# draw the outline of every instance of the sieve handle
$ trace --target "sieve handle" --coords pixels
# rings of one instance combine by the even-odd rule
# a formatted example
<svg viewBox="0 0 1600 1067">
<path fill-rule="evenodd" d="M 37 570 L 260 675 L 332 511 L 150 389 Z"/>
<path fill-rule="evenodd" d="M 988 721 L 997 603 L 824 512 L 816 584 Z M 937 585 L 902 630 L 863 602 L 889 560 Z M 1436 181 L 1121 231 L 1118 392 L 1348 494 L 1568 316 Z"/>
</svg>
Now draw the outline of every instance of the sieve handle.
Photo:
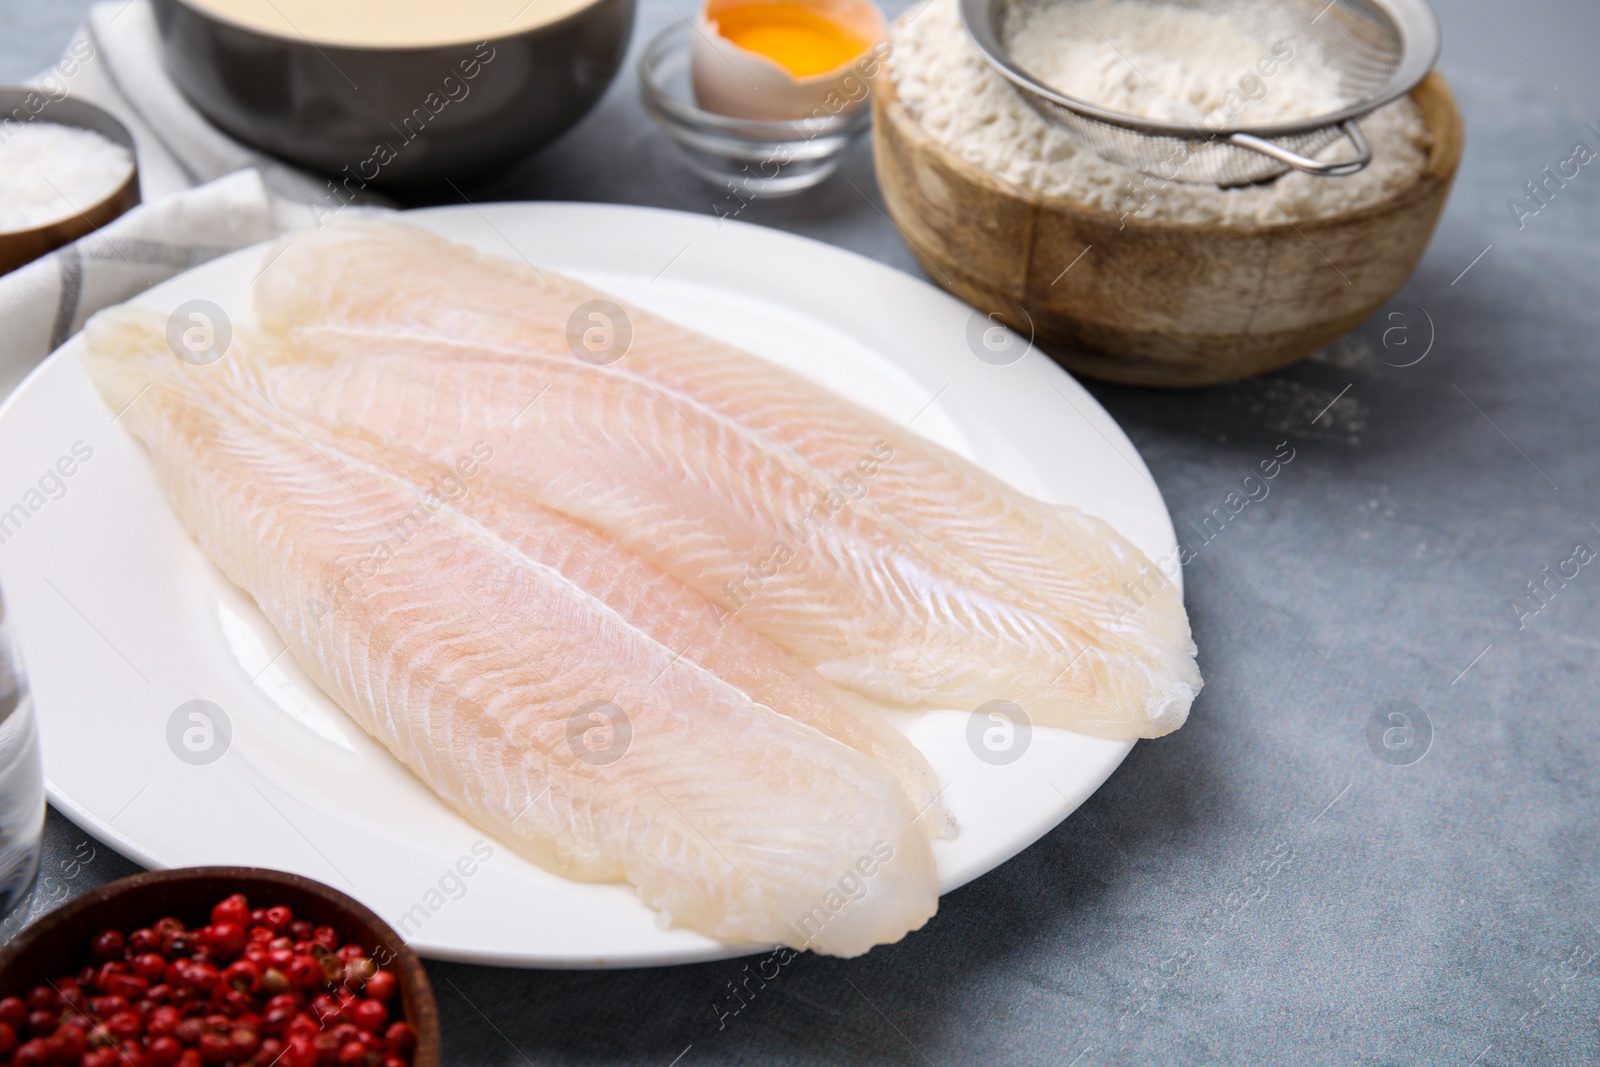
<svg viewBox="0 0 1600 1067">
<path fill-rule="evenodd" d="M 1322 161 L 1291 150 L 1273 141 L 1243 132 L 1233 133 L 1226 138 L 1228 143 L 1260 153 L 1297 170 L 1321 176 L 1346 176 L 1364 169 L 1372 159 L 1371 145 L 1354 119 L 1340 123 L 1340 129 L 1357 151 L 1355 158 L 1335 161 Z"/>
</svg>

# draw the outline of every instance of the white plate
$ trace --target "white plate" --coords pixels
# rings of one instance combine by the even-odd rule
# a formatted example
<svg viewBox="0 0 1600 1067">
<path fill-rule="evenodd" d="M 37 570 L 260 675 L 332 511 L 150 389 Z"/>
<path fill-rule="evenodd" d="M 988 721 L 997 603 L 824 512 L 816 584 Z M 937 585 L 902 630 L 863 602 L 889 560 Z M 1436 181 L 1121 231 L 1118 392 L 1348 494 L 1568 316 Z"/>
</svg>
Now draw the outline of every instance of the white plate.
<svg viewBox="0 0 1600 1067">
<path fill-rule="evenodd" d="M 691 962 L 747 952 L 681 929 L 663 930 L 628 888 L 566 882 L 490 843 L 492 858 L 456 866 L 482 837 L 349 721 L 298 668 L 248 596 L 230 584 L 189 539 L 164 501 L 143 448 L 113 420 L 75 357 L 76 340 L 44 362 L 0 411 L 0 514 L 20 503 L 27 516 L 0 544 L 0 578 L 18 626 L 41 725 L 49 796 L 69 817 L 125 854 L 151 867 L 243 863 L 297 872 L 342 887 L 392 922 L 426 956 L 501 965 L 607 967 Z M 688 214 L 619 206 L 527 203 L 410 212 L 408 220 L 485 250 L 577 275 L 630 300 L 783 363 L 953 448 L 1032 494 L 1077 505 L 1110 521 L 1155 559 L 1172 550 L 1176 538 L 1162 500 L 1131 443 L 1088 392 L 1036 351 L 1007 367 L 984 363 L 967 347 L 971 309 L 928 285 L 866 258 L 778 231 Z M 968 715 L 955 711 L 905 718 L 905 729 L 939 772 L 961 834 L 934 846 L 944 892 L 1004 862 L 1055 826 L 1103 782 L 1132 746 L 1039 728 L 1019 761 L 995 767 L 976 759 L 965 743 Z M 135 302 L 165 311 L 193 297 L 215 301 L 239 324 L 252 324 L 248 287 L 265 260 L 262 246 L 230 255 L 155 287 Z M 184 763 L 168 744 L 169 722 L 180 705 L 199 698 L 223 708 L 233 734 L 225 754 L 207 766 Z M 76 449 L 90 458 L 62 464 L 72 476 L 45 476 Z"/>
</svg>

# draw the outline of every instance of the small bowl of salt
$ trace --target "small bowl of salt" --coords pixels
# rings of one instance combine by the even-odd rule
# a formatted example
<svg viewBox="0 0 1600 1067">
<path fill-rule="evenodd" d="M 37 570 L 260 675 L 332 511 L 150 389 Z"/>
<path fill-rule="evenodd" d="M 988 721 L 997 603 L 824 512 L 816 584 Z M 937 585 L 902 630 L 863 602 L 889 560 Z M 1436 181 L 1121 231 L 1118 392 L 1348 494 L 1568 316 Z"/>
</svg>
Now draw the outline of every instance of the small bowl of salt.
<svg viewBox="0 0 1600 1067">
<path fill-rule="evenodd" d="M 22 87 L 0 87 L 0 273 L 6 273 L 100 228 L 140 202 L 132 135 L 116 118 L 98 107 L 72 98 L 48 98 L 38 90 Z"/>
</svg>

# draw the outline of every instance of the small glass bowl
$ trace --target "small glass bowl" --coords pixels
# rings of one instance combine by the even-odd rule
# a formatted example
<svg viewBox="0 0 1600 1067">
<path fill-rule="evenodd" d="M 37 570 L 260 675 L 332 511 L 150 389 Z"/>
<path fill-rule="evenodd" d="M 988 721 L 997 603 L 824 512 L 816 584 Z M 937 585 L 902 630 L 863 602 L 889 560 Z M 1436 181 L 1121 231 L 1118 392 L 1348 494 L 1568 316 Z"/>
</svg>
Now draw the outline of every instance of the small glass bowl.
<svg viewBox="0 0 1600 1067">
<path fill-rule="evenodd" d="M 696 105 L 690 77 L 692 35 L 697 31 L 689 22 L 680 20 L 652 38 L 638 62 L 642 102 L 647 112 L 667 133 L 689 167 L 702 178 L 743 198 L 773 198 L 791 195 L 821 183 L 837 170 L 844 150 L 870 125 L 870 109 L 864 100 L 837 114 L 787 121 L 763 121 L 733 118 L 706 111 Z"/>
</svg>

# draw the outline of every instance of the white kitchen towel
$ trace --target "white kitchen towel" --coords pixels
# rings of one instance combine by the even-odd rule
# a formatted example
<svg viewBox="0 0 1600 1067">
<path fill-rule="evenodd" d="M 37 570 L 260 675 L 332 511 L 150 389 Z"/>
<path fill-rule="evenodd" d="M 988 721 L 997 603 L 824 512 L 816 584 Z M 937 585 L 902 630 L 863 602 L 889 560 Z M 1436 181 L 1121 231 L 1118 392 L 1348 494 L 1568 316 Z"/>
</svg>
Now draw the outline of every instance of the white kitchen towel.
<svg viewBox="0 0 1600 1067">
<path fill-rule="evenodd" d="M 6 396 L 35 365 L 73 334 L 94 311 L 131 298 L 152 285 L 199 264 L 282 233 L 299 212 L 286 214 L 256 170 L 242 170 L 211 183 L 138 207 L 86 237 L 0 278 L 0 396 Z"/>
</svg>

